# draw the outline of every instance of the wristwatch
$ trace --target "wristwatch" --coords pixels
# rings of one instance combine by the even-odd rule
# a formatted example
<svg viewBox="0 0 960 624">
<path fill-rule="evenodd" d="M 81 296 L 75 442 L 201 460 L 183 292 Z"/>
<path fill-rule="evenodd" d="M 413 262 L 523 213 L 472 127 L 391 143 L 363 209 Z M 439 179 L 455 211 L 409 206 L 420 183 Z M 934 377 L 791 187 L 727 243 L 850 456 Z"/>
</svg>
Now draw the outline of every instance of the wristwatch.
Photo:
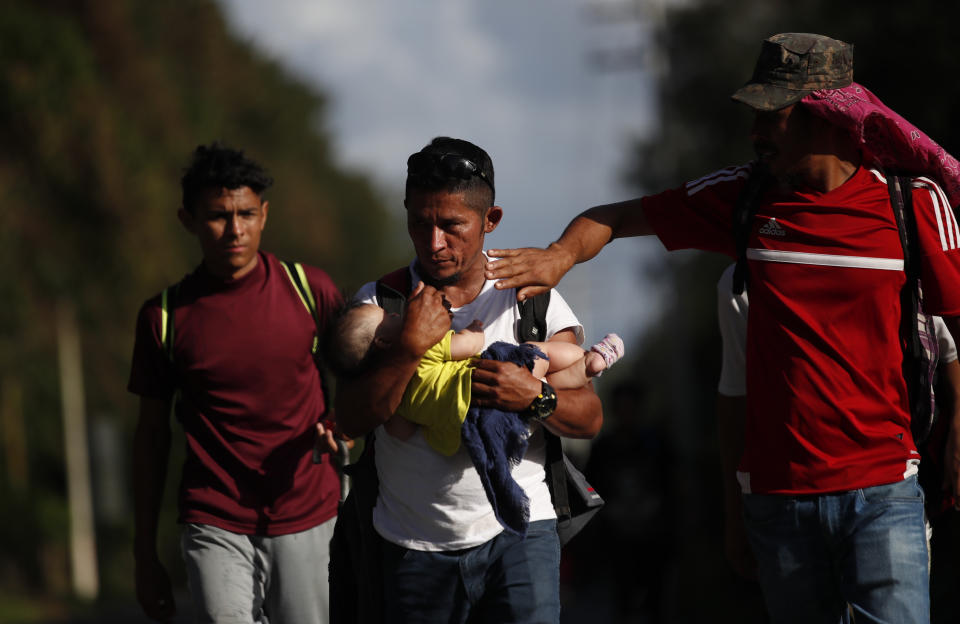
<svg viewBox="0 0 960 624">
<path fill-rule="evenodd" d="M 556 392 L 552 386 L 543 380 L 541 391 L 534 399 L 527 409 L 527 416 L 529 420 L 535 420 L 541 422 L 546 420 L 552 415 L 556 408 L 557 404 L 557 397 Z"/>
</svg>

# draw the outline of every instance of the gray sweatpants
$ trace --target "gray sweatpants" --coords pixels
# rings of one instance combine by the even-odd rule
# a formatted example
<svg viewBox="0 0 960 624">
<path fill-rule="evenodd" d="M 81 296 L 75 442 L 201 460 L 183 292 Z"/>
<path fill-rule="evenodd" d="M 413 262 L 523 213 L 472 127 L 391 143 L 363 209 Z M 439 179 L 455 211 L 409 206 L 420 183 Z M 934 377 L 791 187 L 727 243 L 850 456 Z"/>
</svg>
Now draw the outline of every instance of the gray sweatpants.
<svg viewBox="0 0 960 624">
<path fill-rule="evenodd" d="M 238 534 L 208 525 L 187 524 L 182 532 L 181 545 L 197 622 L 203 624 L 327 624 L 329 605 L 328 568 L 330 543 L 336 518 L 301 533 L 270 537 Z"/>
</svg>

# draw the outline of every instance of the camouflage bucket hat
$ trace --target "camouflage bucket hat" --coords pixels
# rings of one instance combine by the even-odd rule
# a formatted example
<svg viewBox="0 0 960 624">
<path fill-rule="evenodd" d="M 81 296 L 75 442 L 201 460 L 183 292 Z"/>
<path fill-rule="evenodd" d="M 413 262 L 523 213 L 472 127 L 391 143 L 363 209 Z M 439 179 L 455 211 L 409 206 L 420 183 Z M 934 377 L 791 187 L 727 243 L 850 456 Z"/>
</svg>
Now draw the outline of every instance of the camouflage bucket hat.
<svg viewBox="0 0 960 624">
<path fill-rule="evenodd" d="M 852 84 L 853 78 L 853 45 L 821 35 L 801 33 L 785 33 L 772 36 L 764 41 L 751 80 L 732 95 L 732 99 L 762 111 L 771 111 L 783 108 L 799 101 L 813 90 L 839 88 Z"/>
</svg>

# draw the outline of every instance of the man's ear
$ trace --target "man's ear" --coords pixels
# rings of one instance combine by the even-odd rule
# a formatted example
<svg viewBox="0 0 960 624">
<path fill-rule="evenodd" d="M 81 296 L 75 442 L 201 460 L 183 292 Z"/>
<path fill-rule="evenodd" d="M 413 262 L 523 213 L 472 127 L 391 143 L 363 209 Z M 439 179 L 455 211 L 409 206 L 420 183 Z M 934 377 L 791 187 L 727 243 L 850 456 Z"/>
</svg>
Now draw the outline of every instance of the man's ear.
<svg viewBox="0 0 960 624">
<path fill-rule="evenodd" d="M 267 218 L 269 203 L 268 201 L 263 201 L 261 211 L 262 209 L 262 217 L 263 221 L 262 225 L 265 226 Z"/>
<path fill-rule="evenodd" d="M 195 216 L 191 213 L 182 207 L 178 209 L 177 215 L 179 220 L 185 229 L 192 234 L 196 234 Z"/>
<path fill-rule="evenodd" d="M 484 221 L 484 232 L 487 233 L 494 231 L 499 224 L 503 216 L 503 211 L 501 207 L 495 205 L 490 207 L 487 211 Z"/>
</svg>

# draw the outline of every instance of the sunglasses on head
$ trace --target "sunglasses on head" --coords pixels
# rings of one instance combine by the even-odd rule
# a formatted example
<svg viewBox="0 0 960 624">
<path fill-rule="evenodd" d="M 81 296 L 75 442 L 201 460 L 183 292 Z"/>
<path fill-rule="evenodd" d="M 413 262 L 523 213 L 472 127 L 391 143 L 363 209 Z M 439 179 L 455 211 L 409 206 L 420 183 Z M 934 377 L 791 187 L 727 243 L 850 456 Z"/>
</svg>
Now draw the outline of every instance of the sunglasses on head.
<svg viewBox="0 0 960 624">
<path fill-rule="evenodd" d="M 459 154 L 454 153 L 436 154 L 417 152 L 409 157 L 407 162 L 408 176 L 417 177 L 432 175 L 438 175 L 444 178 L 451 178 L 467 180 L 474 176 L 478 177 L 487 184 L 491 191 L 495 193 L 493 184 L 479 166 L 473 161 Z"/>
</svg>

